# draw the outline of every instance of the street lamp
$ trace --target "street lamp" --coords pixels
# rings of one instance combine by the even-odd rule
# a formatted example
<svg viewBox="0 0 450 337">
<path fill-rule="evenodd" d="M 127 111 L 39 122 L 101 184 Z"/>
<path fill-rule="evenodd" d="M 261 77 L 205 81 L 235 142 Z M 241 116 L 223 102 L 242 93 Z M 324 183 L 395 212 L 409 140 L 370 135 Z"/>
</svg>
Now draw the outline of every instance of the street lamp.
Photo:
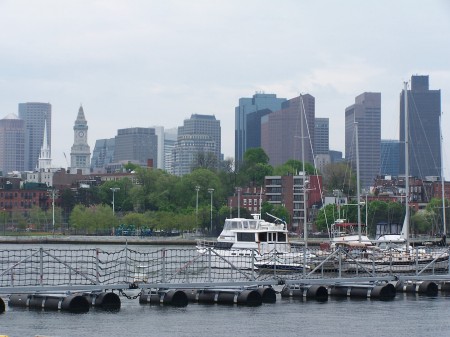
<svg viewBox="0 0 450 337">
<path fill-rule="evenodd" d="M 213 195 L 214 189 L 212 188 L 208 188 L 208 192 L 209 192 L 211 197 L 211 201 L 210 218 L 210 233 L 212 233 L 212 218 L 213 202 Z"/>
<path fill-rule="evenodd" d="M 3 208 L 4 216 L 3 232 L 3 236 L 6 236 L 6 208 Z"/>
<path fill-rule="evenodd" d="M 113 194 L 112 203 L 113 217 L 115 214 L 115 192 L 121 189 L 117 187 L 114 187 L 109 189 L 111 190 Z"/>
<path fill-rule="evenodd" d="M 197 185 L 195 186 L 196 194 L 196 229 L 198 226 L 198 195 L 200 188 L 201 187 Z"/>
</svg>

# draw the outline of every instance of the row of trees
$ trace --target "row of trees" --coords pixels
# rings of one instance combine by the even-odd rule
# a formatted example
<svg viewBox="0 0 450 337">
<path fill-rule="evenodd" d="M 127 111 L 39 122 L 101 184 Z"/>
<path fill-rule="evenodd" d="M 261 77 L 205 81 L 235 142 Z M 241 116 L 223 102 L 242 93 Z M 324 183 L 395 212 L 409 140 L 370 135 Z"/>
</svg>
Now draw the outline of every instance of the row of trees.
<svg viewBox="0 0 450 337">
<path fill-rule="evenodd" d="M 239 210 L 228 208 L 227 198 L 235 193 L 236 186 L 262 186 L 266 175 L 281 175 L 296 174 L 304 169 L 301 161 L 289 160 L 285 164 L 275 167 L 270 166 L 267 154 L 260 148 L 248 150 L 244 155 L 244 159 L 238 170 L 234 170 L 234 162 L 229 158 L 218 165 L 212 164 L 208 157 L 199 155 L 195 161 L 192 173 L 179 177 L 160 170 L 140 168 L 128 163 L 126 169 L 135 171 L 136 185 L 128 177 L 118 181 L 108 181 L 99 186 L 93 186 L 89 188 L 80 188 L 76 191 L 66 190 L 60 192 L 60 207 L 55 207 L 55 223 L 58 230 L 63 222 L 69 230 L 84 233 L 109 233 L 120 224 L 130 224 L 164 230 L 176 229 L 181 230 L 193 230 L 198 228 L 209 231 L 220 231 L 224 218 L 237 215 Z M 354 195 L 356 182 L 355 176 L 346 163 L 329 164 L 322 173 L 325 193 L 329 195 L 336 189 L 343 190 L 346 195 Z M 374 232 L 376 223 L 381 221 L 402 223 L 404 214 L 402 206 L 396 203 L 384 203 L 380 201 L 373 201 L 368 204 L 368 220 L 370 232 Z M 52 209 L 42 210 L 35 208 L 29 212 L 27 219 L 18 215 L 14 222 L 25 229 L 29 224 L 45 224 L 46 229 L 52 222 Z M 429 230 L 435 222 L 437 202 L 433 201 L 428 212 L 415 214 L 413 223 L 418 231 Z M 319 212 L 316 222 L 317 229 L 325 231 L 339 215 L 339 211 L 332 204 Z M 286 208 L 263 203 L 262 216 L 269 220 L 267 212 L 291 222 Z M 348 206 L 341 209 L 348 221 L 356 222 L 356 207 Z M 310 163 L 305 163 L 305 169 L 310 174 L 318 174 Z M 111 188 L 119 188 L 114 195 L 114 203 L 116 214 L 112 213 L 111 206 L 113 195 Z M 240 209 L 241 216 L 251 216 L 245 209 Z M 365 223 L 365 209 L 362 209 L 363 221 Z M 213 189 L 212 195 L 207 190 Z M 199 188 L 197 200 L 197 185 Z"/>
</svg>

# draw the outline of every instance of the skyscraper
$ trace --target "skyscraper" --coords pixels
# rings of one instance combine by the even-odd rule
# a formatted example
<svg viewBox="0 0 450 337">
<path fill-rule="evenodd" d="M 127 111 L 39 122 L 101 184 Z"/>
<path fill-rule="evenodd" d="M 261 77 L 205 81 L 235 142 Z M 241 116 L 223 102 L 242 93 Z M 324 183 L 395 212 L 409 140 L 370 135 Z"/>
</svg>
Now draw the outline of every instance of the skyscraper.
<svg viewBox="0 0 450 337">
<path fill-rule="evenodd" d="M 132 128 L 119 129 L 115 138 L 114 163 L 128 161 L 134 162 L 142 166 L 147 166 L 150 160 L 154 167 L 157 168 L 157 162 L 158 158 L 157 154 L 158 144 L 158 139 L 155 133 L 155 129 L 153 128 L 134 127 Z"/>
<path fill-rule="evenodd" d="M 220 121 L 216 119 L 214 115 L 205 115 L 193 114 L 190 119 L 184 120 L 184 124 L 178 128 L 178 133 L 177 142 L 173 150 L 173 155 L 172 170 L 175 175 L 183 175 L 191 172 L 194 162 L 196 156 L 200 154 L 208 155 L 208 153 L 212 153 L 215 158 L 217 166 L 221 158 L 221 132 Z"/>
<path fill-rule="evenodd" d="M 275 94 L 256 93 L 252 98 L 239 98 L 239 106 L 235 107 L 235 160 L 237 168 L 243 159 L 243 156 L 246 150 L 253 147 L 261 147 L 260 138 L 261 118 L 265 115 L 271 112 L 281 110 L 281 104 L 287 100 L 284 98 L 277 98 Z M 253 114 L 252 118 L 248 119 L 249 114 Z M 252 113 L 260 112 L 256 114 Z"/>
<path fill-rule="evenodd" d="M 84 107 L 80 106 L 75 123 L 73 128 L 74 132 L 74 143 L 71 149 L 71 171 L 76 174 L 77 169 L 81 169 L 83 174 L 90 174 L 90 148 L 87 141 L 88 135 L 88 127 L 83 108 Z"/>
<path fill-rule="evenodd" d="M 355 127 L 355 122 L 358 122 L 359 163 L 360 171 L 360 182 L 362 188 L 367 188 L 372 185 L 373 181 L 380 172 L 380 153 L 381 131 L 381 93 L 376 93 L 366 92 L 354 98 L 356 103 L 346 108 L 345 113 L 345 154 L 346 160 L 350 162 L 356 171 L 356 150 Z"/>
<path fill-rule="evenodd" d="M 92 156 L 91 163 L 91 167 L 94 172 L 104 172 L 107 165 L 113 162 L 114 158 L 115 142 L 115 138 L 111 138 L 109 139 L 98 139 L 95 144 Z"/>
<path fill-rule="evenodd" d="M 14 114 L 10 114 L 0 120 L 0 170 L 5 176 L 8 172 L 15 171 L 24 171 L 25 136 L 25 121 L 18 118 L 18 116 Z"/>
<path fill-rule="evenodd" d="M 305 94 L 286 101 L 282 104 L 282 109 L 271 113 L 263 117 L 261 123 L 261 146 L 269 157 L 269 163 L 273 166 L 283 165 L 288 160 L 292 159 L 301 161 L 303 159 L 302 152 L 302 134 L 303 136 L 303 147 L 305 151 L 304 156 L 305 162 L 314 163 L 312 149 L 314 145 L 315 102 L 315 98 L 309 94 Z M 301 127 L 302 123 L 301 118 L 303 119 L 303 134 Z"/>
<path fill-rule="evenodd" d="M 399 153 L 401 144 L 398 140 L 381 140 L 381 163 L 380 174 L 386 175 L 397 176 L 399 175 L 399 167 L 400 157 Z"/>
<path fill-rule="evenodd" d="M 429 90 L 429 76 L 420 76 L 416 75 L 411 77 L 411 89 L 407 91 L 409 129 L 409 168 L 410 176 L 422 178 L 429 176 L 441 176 L 441 155 L 440 132 L 441 96 L 440 90 Z M 400 97 L 400 142 L 404 144 L 405 138 L 405 117 L 404 94 L 402 90 Z M 405 174 L 405 150 L 404 146 L 400 146 L 400 174 Z"/>
<path fill-rule="evenodd" d="M 329 154 L 329 118 L 315 118 L 315 126 L 314 149 L 314 155 L 325 154 Z"/>
<path fill-rule="evenodd" d="M 24 165 L 24 170 L 33 171 L 38 167 L 38 160 L 43 142 L 45 125 L 46 123 L 48 145 L 51 150 L 52 110 L 50 103 L 26 102 L 28 103 L 19 103 L 18 110 L 19 108 L 19 117 L 25 121 L 25 151 L 24 156 L 25 160 Z"/>
</svg>

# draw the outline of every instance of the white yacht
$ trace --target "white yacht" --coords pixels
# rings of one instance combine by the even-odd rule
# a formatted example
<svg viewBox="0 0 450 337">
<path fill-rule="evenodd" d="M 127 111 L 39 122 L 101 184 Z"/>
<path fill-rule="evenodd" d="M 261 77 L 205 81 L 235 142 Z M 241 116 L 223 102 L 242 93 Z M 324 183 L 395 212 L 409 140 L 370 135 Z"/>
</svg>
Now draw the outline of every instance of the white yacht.
<svg viewBox="0 0 450 337">
<path fill-rule="evenodd" d="M 202 240 L 197 242 L 197 248 L 200 254 L 211 254 L 211 261 L 212 267 L 220 268 L 257 269 L 301 270 L 303 267 L 302 260 L 303 252 L 293 252 L 289 241 L 286 223 L 280 219 L 272 216 L 275 220 L 274 222 L 268 222 L 262 219 L 260 214 L 252 214 L 253 219 L 239 218 L 226 219 L 224 225 L 223 229 L 216 241 L 206 241 Z"/>
</svg>

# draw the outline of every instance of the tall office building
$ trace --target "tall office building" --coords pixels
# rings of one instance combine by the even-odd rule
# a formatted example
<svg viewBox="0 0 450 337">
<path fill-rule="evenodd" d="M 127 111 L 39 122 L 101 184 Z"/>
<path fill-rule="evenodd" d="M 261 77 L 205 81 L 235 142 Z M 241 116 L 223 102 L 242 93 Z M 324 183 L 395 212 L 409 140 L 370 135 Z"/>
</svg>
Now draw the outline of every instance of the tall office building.
<svg viewBox="0 0 450 337">
<path fill-rule="evenodd" d="M 256 93 L 252 98 L 239 98 L 239 106 L 235 107 L 235 161 L 238 168 L 241 161 L 242 163 L 244 152 L 250 148 L 259 147 L 261 146 L 260 132 L 261 128 L 261 118 L 271 112 L 280 110 L 282 103 L 287 100 L 284 98 L 277 98 L 275 94 Z"/>
<path fill-rule="evenodd" d="M 212 153 L 217 160 L 218 165 L 221 159 L 221 132 L 220 121 L 216 119 L 214 115 L 205 115 L 193 114 L 190 119 L 184 120 L 184 124 L 178 128 L 177 142 L 173 150 L 173 158 L 172 167 L 173 173 L 180 176 L 191 172 L 195 157 L 200 153 Z"/>
<path fill-rule="evenodd" d="M 314 155 L 318 155 L 322 154 L 329 155 L 329 118 L 315 118 L 315 122 L 314 151 Z"/>
<path fill-rule="evenodd" d="M 25 121 L 25 158 L 24 169 L 30 171 L 35 170 L 38 166 L 38 160 L 43 142 L 45 124 L 47 129 L 47 138 L 48 144 L 51 150 L 52 110 L 51 104 L 47 103 L 31 102 L 19 103 L 18 107 L 19 113 L 19 117 Z"/>
<path fill-rule="evenodd" d="M 98 139 L 95 144 L 92 156 L 91 163 L 91 168 L 93 172 L 105 172 L 107 165 L 113 162 L 114 158 L 115 142 L 115 138 L 111 138 L 109 139 Z"/>
<path fill-rule="evenodd" d="M 397 140 L 381 140 L 381 163 L 380 174 L 384 175 L 399 176 L 400 150 L 400 142 Z"/>
<path fill-rule="evenodd" d="M 285 101 L 282 105 L 282 109 L 271 113 L 263 117 L 261 123 L 261 146 L 264 150 L 270 159 L 269 163 L 273 166 L 279 166 L 291 159 L 302 161 L 302 153 L 302 148 L 304 148 L 304 156 L 305 162 L 314 163 L 313 158 L 314 137 L 315 111 L 315 100 L 313 96 L 306 94 Z M 302 122 L 300 118 L 303 118 L 303 134 L 301 128 Z M 302 134 L 303 136 L 303 147 L 302 144 Z"/>
<path fill-rule="evenodd" d="M 157 160 L 158 139 L 155 133 L 155 128 L 150 128 L 135 127 L 131 128 L 119 129 L 116 137 L 115 138 L 114 162 L 124 162 L 128 161 L 137 163 L 142 166 L 148 166 L 150 161 L 155 169 L 157 166 Z"/>
<path fill-rule="evenodd" d="M 409 170 L 410 176 L 422 178 L 429 176 L 441 176 L 441 157 L 440 128 L 439 123 L 441 111 L 441 94 L 440 90 L 429 90 L 429 76 L 420 76 L 416 75 L 411 77 L 411 89 L 407 91 L 409 136 Z M 400 98 L 400 142 L 404 144 L 405 138 L 405 119 L 404 92 L 402 91 Z M 400 146 L 400 174 L 405 174 L 405 150 L 404 146 Z"/>
<path fill-rule="evenodd" d="M 175 148 L 177 141 L 178 132 L 178 128 L 174 128 L 170 129 L 165 129 L 164 142 L 164 169 L 169 173 L 174 174 L 173 169 L 172 171 L 173 155 L 173 149 Z"/>
<path fill-rule="evenodd" d="M 82 169 L 82 174 L 90 174 L 90 158 L 91 154 L 87 139 L 88 139 L 88 127 L 83 108 L 84 107 L 80 106 L 73 128 L 74 132 L 74 143 L 71 149 L 71 172 L 76 174 L 78 169 Z"/>
<path fill-rule="evenodd" d="M 8 172 L 15 171 L 24 171 L 25 151 L 25 121 L 18 118 L 18 116 L 14 114 L 10 114 L 0 120 L 0 170 L 5 176 Z"/>
<path fill-rule="evenodd" d="M 354 98 L 356 103 L 346 108 L 345 113 L 345 154 L 346 160 L 350 162 L 356 171 L 356 149 L 355 122 L 358 123 L 359 162 L 361 188 L 367 188 L 372 185 L 373 181 L 380 172 L 380 153 L 381 131 L 381 93 L 376 93 L 366 92 Z"/>
</svg>

